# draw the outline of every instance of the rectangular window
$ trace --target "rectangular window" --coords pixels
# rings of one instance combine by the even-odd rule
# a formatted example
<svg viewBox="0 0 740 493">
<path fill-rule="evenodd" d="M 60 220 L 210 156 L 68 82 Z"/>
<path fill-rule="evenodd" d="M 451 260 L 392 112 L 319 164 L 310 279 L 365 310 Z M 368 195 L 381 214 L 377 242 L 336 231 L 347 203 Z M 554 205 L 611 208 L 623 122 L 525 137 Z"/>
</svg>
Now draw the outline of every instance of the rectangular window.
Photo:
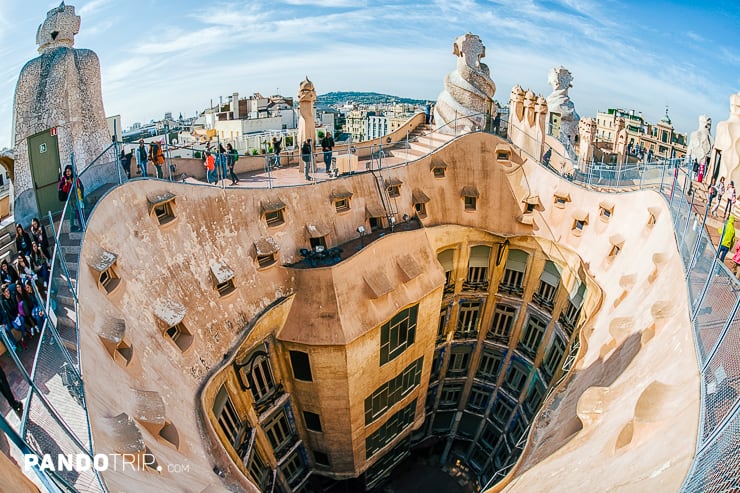
<svg viewBox="0 0 740 493">
<path fill-rule="evenodd" d="M 320 432 L 324 431 L 322 429 L 320 417 L 318 414 L 311 412 L 307 411 L 303 411 L 304 419 L 306 424 L 306 428 L 312 431 Z"/>
<path fill-rule="evenodd" d="M 465 289 L 480 290 L 488 290 L 488 271 L 491 248 L 485 245 L 478 245 L 471 248 L 468 266 L 468 276 L 463 286 Z"/>
<path fill-rule="evenodd" d="M 471 390 L 470 397 L 467 404 L 467 408 L 475 412 L 483 413 L 487 407 L 491 396 L 494 390 L 478 386 L 473 386 Z"/>
<path fill-rule="evenodd" d="M 481 360 L 479 366 L 476 377 L 490 382 L 494 382 L 496 381 L 501 367 L 502 355 L 498 353 L 488 351 L 484 351 L 481 356 Z"/>
<path fill-rule="evenodd" d="M 334 205 L 337 212 L 341 212 L 346 211 L 350 209 L 349 203 L 349 199 L 345 198 L 343 198 L 335 201 Z"/>
<path fill-rule="evenodd" d="M 396 358 L 414 343 L 418 309 L 418 304 L 398 312 L 390 321 L 381 326 L 380 355 L 380 366 Z"/>
<path fill-rule="evenodd" d="M 276 389 L 269 358 L 266 354 L 259 354 L 253 361 L 251 366 L 252 370 L 247 376 L 247 380 L 253 397 L 255 402 L 258 403 L 267 397 L 273 394 Z"/>
<path fill-rule="evenodd" d="M 559 337 L 555 337 L 553 343 L 551 345 L 542 365 L 542 368 L 548 377 L 553 377 L 559 365 L 566 348 L 566 342 Z"/>
<path fill-rule="evenodd" d="M 330 465 L 328 454 L 327 454 L 323 452 L 313 450 L 316 465 L 325 467 L 329 467 Z"/>
<path fill-rule="evenodd" d="M 218 392 L 212 409 L 217 421 L 227 440 L 235 449 L 239 448 L 242 436 L 242 432 L 244 428 L 244 423 L 239 416 L 235 407 L 229 395 L 225 385 L 222 385 Z"/>
<path fill-rule="evenodd" d="M 479 290 L 486 290 L 488 286 L 488 267 L 470 267 L 468 270 L 468 276 L 464 285 L 465 288 Z"/>
<path fill-rule="evenodd" d="M 440 342 L 445 340 L 446 338 L 445 334 L 447 321 L 448 308 L 447 304 L 441 308 L 440 312 L 440 316 L 439 320 L 437 341 Z"/>
<path fill-rule="evenodd" d="M 403 431 L 413 424 L 415 416 L 416 406 L 416 398 L 414 401 L 393 415 L 376 431 L 366 438 L 366 459 L 368 459 L 398 436 Z"/>
<path fill-rule="evenodd" d="M 521 415 L 518 415 L 511 425 L 508 438 L 510 443 L 514 444 L 518 444 L 519 440 L 524 436 L 527 430 L 527 423 L 523 419 Z"/>
<path fill-rule="evenodd" d="M 533 301 L 539 306 L 547 310 L 547 311 L 551 311 L 554 305 L 554 300 L 557 289 L 557 286 L 553 286 L 545 281 L 540 281 L 537 292 L 533 296 Z"/>
<path fill-rule="evenodd" d="M 476 204 L 477 200 L 476 197 L 466 197 L 468 196 L 464 197 L 464 202 L 465 210 L 468 211 L 472 211 L 476 210 L 477 202 Z"/>
<path fill-rule="evenodd" d="M 445 168 L 441 167 L 437 167 L 433 169 L 433 174 L 435 178 L 444 178 L 445 176 Z"/>
<path fill-rule="evenodd" d="M 452 347 L 448 369 L 447 376 L 451 377 L 464 375 L 467 371 L 471 353 L 471 348 L 463 346 Z"/>
<path fill-rule="evenodd" d="M 387 187 L 388 196 L 392 198 L 395 198 L 400 196 L 400 186 L 394 185 L 395 186 L 391 186 Z"/>
<path fill-rule="evenodd" d="M 513 362 L 510 366 L 504 382 L 505 388 L 509 390 L 514 397 L 518 399 L 520 393 L 525 383 L 528 376 L 528 372 L 527 368 Z"/>
<path fill-rule="evenodd" d="M 193 337 L 186 328 L 182 322 L 168 328 L 165 332 L 168 337 L 173 341 L 180 351 L 184 351 L 189 348 L 193 340 Z"/>
<path fill-rule="evenodd" d="M 580 315 L 580 308 L 575 305 L 569 300 L 560 315 L 559 320 L 570 337 L 577 323 L 578 319 Z"/>
<path fill-rule="evenodd" d="M 282 456 L 282 452 L 285 452 L 293 442 L 293 433 L 283 408 L 279 412 L 263 425 L 263 429 L 275 452 L 276 457 Z"/>
<path fill-rule="evenodd" d="M 120 280 L 117 275 L 112 265 L 100 274 L 99 281 L 100 285 L 104 288 L 106 293 L 112 293 L 119 284 Z"/>
<path fill-rule="evenodd" d="M 457 327 L 455 337 L 470 337 L 474 338 L 477 337 L 478 322 L 479 322 L 481 307 L 481 300 L 475 300 L 473 301 L 465 301 L 460 303 L 460 307 Z"/>
<path fill-rule="evenodd" d="M 443 386 L 440 401 L 439 408 L 454 408 L 458 407 L 458 403 L 460 399 L 460 396 L 462 391 L 463 385 L 459 383 L 448 383 Z"/>
<path fill-rule="evenodd" d="M 249 460 L 247 468 L 254 481 L 260 488 L 263 492 L 269 487 L 269 480 L 271 477 L 271 472 L 270 468 L 266 467 L 264 461 L 254 449 Z"/>
<path fill-rule="evenodd" d="M 491 411 L 491 417 L 494 421 L 496 423 L 503 428 L 509 420 L 515 405 L 509 403 L 506 399 L 499 397 L 495 402 Z"/>
<path fill-rule="evenodd" d="M 525 251 L 513 249 L 509 251 L 502 280 L 498 288 L 499 292 L 505 293 L 518 296 L 521 296 L 523 292 L 523 281 L 529 256 Z"/>
<path fill-rule="evenodd" d="M 382 222 L 381 218 L 377 217 L 370 217 L 369 220 L 369 224 L 372 232 L 380 229 L 382 229 Z"/>
<path fill-rule="evenodd" d="M 222 283 L 217 284 L 216 287 L 220 297 L 229 294 L 235 290 L 233 279 L 230 279 Z"/>
<path fill-rule="evenodd" d="M 268 254 L 264 255 L 258 255 L 257 257 L 257 261 L 259 268 L 264 268 L 274 264 L 276 261 L 275 255 L 273 254 Z"/>
<path fill-rule="evenodd" d="M 307 353 L 300 351 L 295 351 L 291 350 L 289 353 L 294 376 L 297 380 L 312 381 L 312 376 L 309 356 Z"/>
<path fill-rule="evenodd" d="M 283 208 L 278 210 L 265 212 L 265 219 L 268 227 L 276 226 L 280 225 L 284 223 L 284 219 Z"/>
<path fill-rule="evenodd" d="M 445 272 L 445 279 L 444 294 L 450 294 L 454 292 L 455 286 L 453 274 L 453 271 L 450 270 Z"/>
<path fill-rule="evenodd" d="M 530 417 L 534 415 L 538 410 L 541 404 L 545 394 L 545 389 L 539 385 L 532 385 L 524 402 L 524 409 L 530 413 Z"/>
<path fill-rule="evenodd" d="M 522 287 L 523 277 L 524 273 L 512 270 L 506 269 L 501 284 L 500 290 L 507 292 L 511 294 L 516 294 L 521 295 L 522 291 L 523 291 Z"/>
<path fill-rule="evenodd" d="M 490 329 L 487 334 L 487 338 L 499 342 L 507 344 L 509 339 L 514 320 L 516 310 L 512 307 L 501 304 L 497 304 L 495 309 L 492 323 Z"/>
<path fill-rule="evenodd" d="M 421 372 L 423 364 L 423 357 L 417 360 L 404 369 L 400 374 L 379 387 L 369 396 L 365 400 L 365 424 L 368 425 L 383 415 L 390 408 L 409 394 L 415 388 L 419 385 Z"/>
<path fill-rule="evenodd" d="M 284 475 L 290 486 L 294 487 L 298 485 L 304 474 L 306 469 L 305 465 L 300 453 L 296 452 L 286 460 L 280 468 Z"/>
<path fill-rule="evenodd" d="M 175 217 L 173 207 L 173 201 L 171 200 L 157 205 L 153 208 L 155 215 L 160 225 L 166 224 L 172 221 Z"/>
<path fill-rule="evenodd" d="M 538 350 L 544 333 L 547 326 L 547 322 L 531 315 L 524 327 L 518 347 L 521 351 L 532 358 L 534 358 Z"/>
<path fill-rule="evenodd" d="M 486 421 L 487 424 L 480 435 L 478 443 L 483 447 L 490 453 L 496 445 L 500 437 L 500 431 L 495 428 L 490 422 Z"/>
</svg>

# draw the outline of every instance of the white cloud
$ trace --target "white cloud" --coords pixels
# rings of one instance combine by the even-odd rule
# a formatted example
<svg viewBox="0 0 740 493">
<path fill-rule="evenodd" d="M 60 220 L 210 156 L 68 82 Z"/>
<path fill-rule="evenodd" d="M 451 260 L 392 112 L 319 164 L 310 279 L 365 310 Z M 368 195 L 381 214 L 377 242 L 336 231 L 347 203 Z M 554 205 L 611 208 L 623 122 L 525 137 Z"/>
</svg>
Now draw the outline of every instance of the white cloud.
<svg viewBox="0 0 740 493">
<path fill-rule="evenodd" d="M 82 17 L 85 16 L 89 16 L 99 11 L 111 3 L 111 0 L 91 0 L 91 1 L 82 6 L 80 9 L 76 9 L 76 14 Z"/>
</svg>

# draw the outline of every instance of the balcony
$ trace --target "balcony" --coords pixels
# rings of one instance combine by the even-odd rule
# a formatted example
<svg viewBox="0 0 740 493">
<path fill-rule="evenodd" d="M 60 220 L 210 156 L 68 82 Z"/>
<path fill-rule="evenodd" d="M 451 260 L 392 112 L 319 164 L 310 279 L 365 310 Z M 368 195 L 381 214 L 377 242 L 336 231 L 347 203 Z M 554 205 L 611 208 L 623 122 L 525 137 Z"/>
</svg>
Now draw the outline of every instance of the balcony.
<svg viewBox="0 0 740 493">
<path fill-rule="evenodd" d="M 516 284 L 503 284 L 503 283 L 499 285 L 498 290 L 499 293 L 506 294 L 514 296 L 521 298 L 523 293 L 523 286 Z"/>
</svg>

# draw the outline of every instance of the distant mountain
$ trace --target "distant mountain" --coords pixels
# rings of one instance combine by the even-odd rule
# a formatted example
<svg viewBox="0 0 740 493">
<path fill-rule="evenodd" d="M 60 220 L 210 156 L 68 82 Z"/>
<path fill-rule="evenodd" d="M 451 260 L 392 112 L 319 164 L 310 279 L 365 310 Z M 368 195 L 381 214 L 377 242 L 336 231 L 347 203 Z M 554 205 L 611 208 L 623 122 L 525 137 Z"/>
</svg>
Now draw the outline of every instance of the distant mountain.
<svg viewBox="0 0 740 493">
<path fill-rule="evenodd" d="M 372 92 L 331 92 L 317 97 L 317 103 L 325 105 L 339 105 L 350 102 L 358 104 L 364 104 L 368 105 L 375 104 L 400 103 L 422 105 L 426 103 L 426 100 L 406 98 Z"/>
</svg>

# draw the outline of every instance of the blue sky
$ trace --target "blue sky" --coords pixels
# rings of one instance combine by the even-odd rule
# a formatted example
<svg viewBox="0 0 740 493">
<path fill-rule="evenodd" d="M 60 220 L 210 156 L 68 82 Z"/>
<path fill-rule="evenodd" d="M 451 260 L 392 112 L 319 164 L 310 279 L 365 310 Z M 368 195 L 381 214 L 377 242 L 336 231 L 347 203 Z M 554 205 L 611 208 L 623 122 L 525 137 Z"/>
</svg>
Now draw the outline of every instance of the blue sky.
<svg viewBox="0 0 740 493">
<path fill-rule="evenodd" d="M 443 77 L 456 66 L 451 46 L 455 37 L 468 31 L 479 35 L 486 46 L 486 62 L 497 86 L 496 99 L 505 103 L 514 84 L 548 95 L 547 71 L 558 64 L 570 69 L 575 79 L 570 93 L 580 116 L 595 116 L 596 110 L 617 107 L 640 110 L 650 122 L 660 120 L 668 104 L 675 127 L 687 133 L 697 128 L 697 116 L 707 112 L 715 123 L 728 118 L 730 94 L 740 91 L 740 8 L 739 2 L 571 0 L 431 0 L 424 2 L 341 0 L 233 1 L 71 0 L 83 22 L 74 47 L 93 49 L 101 60 L 103 97 L 107 115 L 121 114 L 124 126 L 162 117 L 165 111 L 190 115 L 207 106 L 210 100 L 236 92 L 244 96 L 254 93 L 296 95 L 299 82 L 308 75 L 320 93 L 340 90 L 371 91 L 434 100 L 442 89 Z M 0 0 L 0 134 L 0 148 L 10 145 L 13 93 L 22 64 L 36 56 L 35 33 L 49 9 L 59 4 L 43 0 Z"/>
</svg>

